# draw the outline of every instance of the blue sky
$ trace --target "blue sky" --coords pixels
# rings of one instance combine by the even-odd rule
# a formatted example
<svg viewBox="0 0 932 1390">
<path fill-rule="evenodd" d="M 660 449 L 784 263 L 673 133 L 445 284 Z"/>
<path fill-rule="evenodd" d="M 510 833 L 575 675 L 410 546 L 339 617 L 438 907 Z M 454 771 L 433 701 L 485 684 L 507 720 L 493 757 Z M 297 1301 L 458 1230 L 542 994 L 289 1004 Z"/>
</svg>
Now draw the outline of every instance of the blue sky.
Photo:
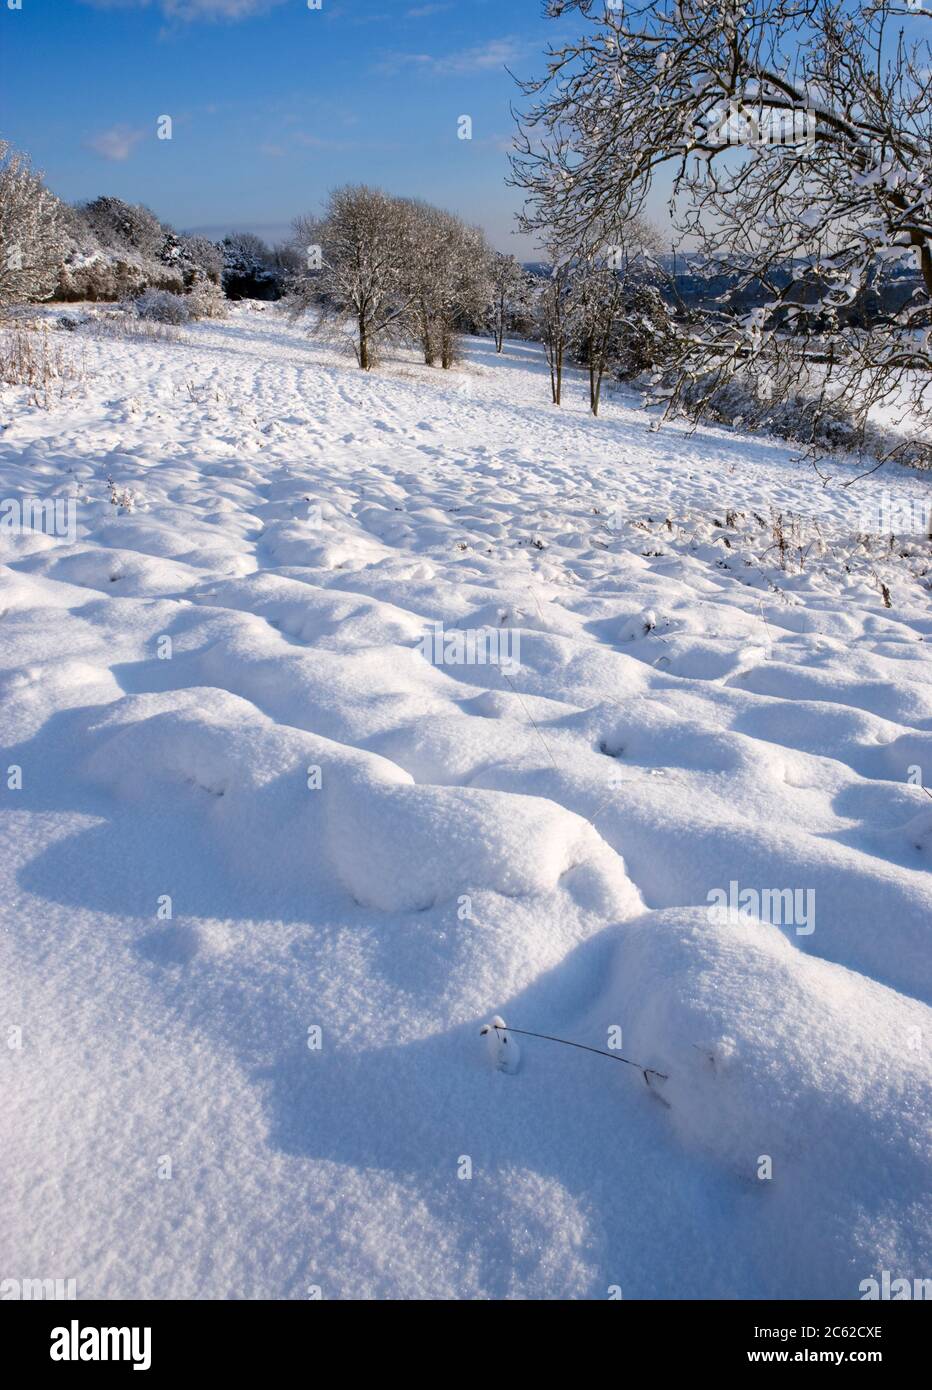
<svg viewBox="0 0 932 1390">
<path fill-rule="evenodd" d="M 145 203 L 178 228 L 218 235 L 236 226 L 276 240 L 286 235 L 293 216 L 316 209 L 329 187 L 362 180 L 446 206 L 486 228 L 494 244 L 527 257 L 533 244 L 511 233 L 520 195 L 505 185 L 512 128 L 508 104 L 521 98 L 504 65 L 523 77 L 540 73 L 545 45 L 561 32 L 556 22 L 543 18 L 541 0 L 323 0 L 320 10 L 308 9 L 307 0 L 24 0 L 18 12 L 0 1 L 0 132 L 30 154 L 57 194 L 72 202 L 106 193 Z M 460 115 L 472 117 L 472 140 L 456 138 Z M 172 116 L 172 140 L 157 139 L 157 120 Z M 579 27 L 579 16 L 559 24 L 567 34 Z"/>
</svg>

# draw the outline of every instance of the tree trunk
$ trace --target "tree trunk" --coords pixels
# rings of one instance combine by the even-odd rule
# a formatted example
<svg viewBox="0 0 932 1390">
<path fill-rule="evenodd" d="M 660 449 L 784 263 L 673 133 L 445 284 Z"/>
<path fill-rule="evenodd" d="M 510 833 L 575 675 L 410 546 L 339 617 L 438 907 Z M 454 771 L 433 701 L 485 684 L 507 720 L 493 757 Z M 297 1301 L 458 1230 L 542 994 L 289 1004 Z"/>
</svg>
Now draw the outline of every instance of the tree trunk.
<svg viewBox="0 0 932 1390">
<path fill-rule="evenodd" d="M 434 366 L 436 359 L 436 353 L 434 345 L 429 317 L 423 303 L 420 311 L 422 343 L 425 365 Z"/>
</svg>

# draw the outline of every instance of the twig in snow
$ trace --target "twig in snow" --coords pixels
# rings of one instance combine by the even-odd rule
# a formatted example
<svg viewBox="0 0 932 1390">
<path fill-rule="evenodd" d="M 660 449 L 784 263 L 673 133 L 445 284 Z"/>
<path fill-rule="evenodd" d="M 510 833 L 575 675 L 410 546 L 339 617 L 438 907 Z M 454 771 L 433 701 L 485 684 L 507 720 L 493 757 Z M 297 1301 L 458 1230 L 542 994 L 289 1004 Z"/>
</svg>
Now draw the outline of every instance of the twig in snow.
<svg viewBox="0 0 932 1390">
<path fill-rule="evenodd" d="M 564 1045 L 591 1052 L 628 1065 L 634 1066 L 641 1071 L 648 1086 L 651 1084 L 649 1079 L 651 1075 L 666 1080 L 668 1075 L 651 1068 L 642 1065 L 615 1052 L 610 1052 L 587 1045 L 553 1036 L 513 1027 L 509 1025 L 492 1024 L 496 1031 L 505 1031 L 555 1042 Z"/>
</svg>

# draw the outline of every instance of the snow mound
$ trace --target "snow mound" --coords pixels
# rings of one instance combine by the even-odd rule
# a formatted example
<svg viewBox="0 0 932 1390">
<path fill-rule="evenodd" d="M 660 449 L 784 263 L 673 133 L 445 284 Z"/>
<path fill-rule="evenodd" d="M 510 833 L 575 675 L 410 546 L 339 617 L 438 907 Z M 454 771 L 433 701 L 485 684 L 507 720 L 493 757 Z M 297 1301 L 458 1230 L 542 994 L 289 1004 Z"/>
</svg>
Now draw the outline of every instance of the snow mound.
<svg viewBox="0 0 932 1390">
<path fill-rule="evenodd" d="M 640 900 L 617 855 L 582 818 L 542 798 L 477 789 L 376 784 L 366 778 L 346 777 L 335 788 L 333 813 L 327 819 L 327 845 L 341 878 L 357 902 L 389 912 L 423 910 L 458 895 L 490 889 L 507 897 L 550 894 L 572 872 L 583 891 L 613 905 L 617 916 L 629 916 Z"/>
<path fill-rule="evenodd" d="M 588 1021 L 594 1027 L 609 1020 L 623 1024 L 626 1055 L 669 1075 L 658 1089 L 670 1107 L 668 1120 L 684 1145 L 705 1151 L 759 1191 L 761 1201 L 775 1204 L 786 1229 L 781 1239 L 820 1263 L 829 1257 L 818 1249 L 820 1234 L 838 1251 L 855 1248 L 866 1232 L 885 1245 L 891 1269 L 920 1269 L 932 1227 L 928 1213 L 921 1217 L 932 1150 L 928 1119 L 932 1105 L 932 1065 L 923 1044 L 932 1025 L 931 1009 L 840 966 L 804 955 L 773 925 L 741 917 L 712 923 L 705 911 L 669 910 L 648 915 L 622 928 L 610 982 Z M 803 1206 L 814 1229 L 801 1230 L 793 1215 Z M 853 1206 L 860 1213 L 857 1224 L 845 1216 Z M 856 1279 L 847 1296 L 856 1297 Z"/>
<path fill-rule="evenodd" d="M 302 731 L 281 727 L 240 698 L 223 691 L 202 687 L 126 698 L 86 728 L 93 747 L 83 763 L 86 776 L 124 798 L 147 798 L 160 782 L 197 799 L 195 805 L 211 819 L 212 833 L 244 862 L 252 860 L 257 833 L 262 850 L 256 872 L 283 874 L 296 883 L 329 872 L 357 904 L 387 912 L 419 912 L 465 895 L 493 892 L 509 898 L 549 896 L 562 887 L 583 905 L 622 919 L 643 907 L 619 857 L 581 817 L 541 798 L 478 789 L 415 786 L 407 772 L 385 759 Z"/>
</svg>

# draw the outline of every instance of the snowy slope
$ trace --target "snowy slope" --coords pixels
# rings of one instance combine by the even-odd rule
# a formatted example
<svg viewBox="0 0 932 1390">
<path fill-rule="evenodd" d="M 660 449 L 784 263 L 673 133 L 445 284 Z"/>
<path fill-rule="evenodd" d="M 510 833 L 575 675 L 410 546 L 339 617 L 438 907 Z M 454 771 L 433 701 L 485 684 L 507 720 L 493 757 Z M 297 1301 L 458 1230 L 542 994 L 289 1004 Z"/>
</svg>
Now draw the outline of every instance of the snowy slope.
<svg viewBox="0 0 932 1390">
<path fill-rule="evenodd" d="M 593 422 L 578 378 L 556 412 L 536 347 L 472 342 L 464 369 L 447 375 L 401 360 L 365 376 L 268 308 L 244 307 L 171 343 L 69 336 L 86 380 L 45 412 L 3 387 L 0 496 L 76 498 L 77 538 L 1 532 L 0 645 L 5 768 L 3 846 L 2 1014 L 2 1054 L 0 1276 L 76 1278 L 80 1297 L 609 1297 L 858 1297 L 862 1279 L 932 1275 L 928 1218 L 932 876 L 932 712 L 928 548 L 922 540 L 858 543 L 865 505 L 928 503 L 929 482 L 899 469 L 845 490 L 855 466 L 833 463 L 827 484 L 778 443 L 719 430 L 651 432 L 634 396 L 618 395 Z M 657 1097 L 634 1068 L 524 1037 L 515 1075 L 492 1068 L 479 1027 L 498 1012 L 512 1025 L 609 1047 L 669 1075 Z M 519 642 L 515 666 L 438 664 L 421 639 L 433 623 Z M 730 886 L 789 892 L 803 914 L 781 923 L 709 907 Z"/>
</svg>

